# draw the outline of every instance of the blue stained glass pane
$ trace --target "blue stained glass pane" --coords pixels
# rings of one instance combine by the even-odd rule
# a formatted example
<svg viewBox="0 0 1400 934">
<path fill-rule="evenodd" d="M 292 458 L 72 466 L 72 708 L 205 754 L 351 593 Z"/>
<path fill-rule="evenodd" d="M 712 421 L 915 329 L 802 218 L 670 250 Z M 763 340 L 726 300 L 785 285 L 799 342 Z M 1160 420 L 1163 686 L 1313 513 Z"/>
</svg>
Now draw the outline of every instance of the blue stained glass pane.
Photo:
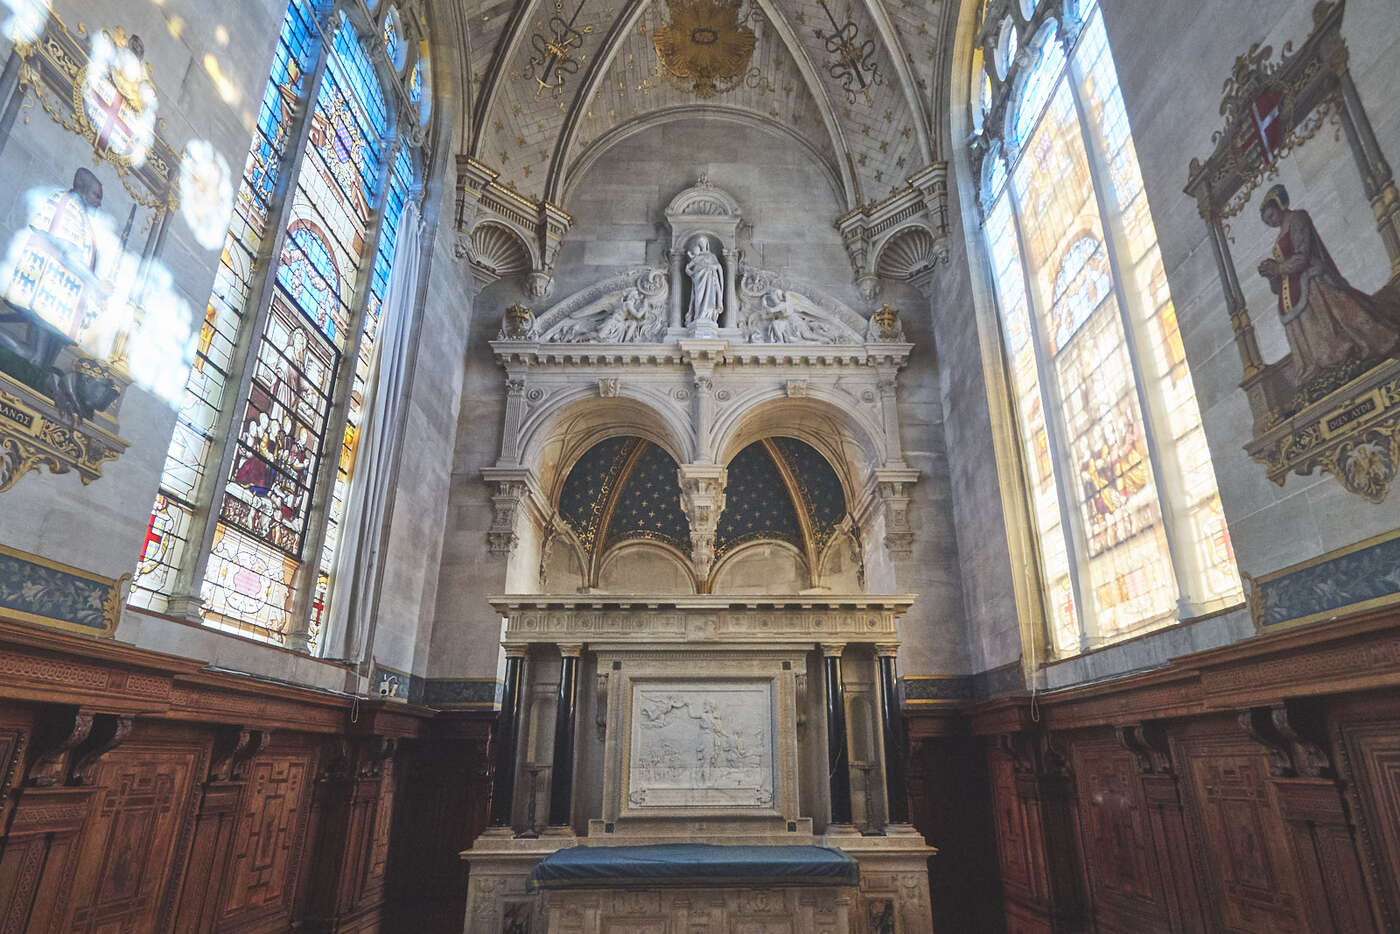
<svg viewBox="0 0 1400 934">
<path fill-rule="evenodd" d="M 337 79 L 365 109 L 369 122 L 368 133 L 376 138 L 387 133 L 387 107 L 383 92 L 372 65 L 360 46 L 355 30 L 348 21 L 343 19 L 334 39 L 333 48 L 334 53 L 330 60 L 330 67 Z"/>
<path fill-rule="evenodd" d="M 421 58 L 414 66 L 411 72 L 409 82 L 409 95 L 411 100 L 415 103 L 421 102 L 423 90 L 422 69 L 422 62 Z"/>
<path fill-rule="evenodd" d="M 327 244 L 307 225 L 289 231 L 277 272 L 277 280 L 303 313 L 331 339 L 335 340 L 335 316 L 339 276 Z"/>
</svg>

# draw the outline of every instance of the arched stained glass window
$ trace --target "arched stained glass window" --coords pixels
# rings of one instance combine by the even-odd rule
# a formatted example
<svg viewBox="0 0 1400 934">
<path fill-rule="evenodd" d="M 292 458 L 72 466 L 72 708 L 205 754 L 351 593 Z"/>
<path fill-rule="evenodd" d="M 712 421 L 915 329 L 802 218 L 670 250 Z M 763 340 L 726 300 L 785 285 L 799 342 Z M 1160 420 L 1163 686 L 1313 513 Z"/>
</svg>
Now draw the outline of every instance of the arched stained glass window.
<svg viewBox="0 0 1400 934">
<path fill-rule="evenodd" d="M 1022 2 L 1015 25 L 1030 52 L 1003 77 L 984 69 L 973 74 L 971 108 L 989 111 L 980 99 L 985 81 L 1008 99 L 1004 126 L 983 125 L 972 145 L 981 162 L 979 176 L 984 235 L 999 315 L 1054 648 L 1062 656 L 1240 601 L 1241 590 L 1197 406 L 1100 10 L 1086 3 L 1078 21 L 1064 24 Z"/>
<path fill-rule="evenodd" d="M 133 604 L 186 615 L 196 605 L 205 623 L 278 643 L 315 644 L 325 610 L 381 319 L 402 212 L 417 190 L 419 157 L 408 146 L 392 141 L 394 110 L 416 120 L 420 107 L 403 78 L 381 76 L 368 56 L 360 32 L 402 40 L 399 16 L 358 27 L 343 10 L 326 14 L 305 0 L 292 0 L 287 12 L 201 341 L 132 592 Z M 262 262 L 269 264 L 267 276 L 255 275 Z M 413 106 L 393 106 L 395 95 Z"/>
</svg>

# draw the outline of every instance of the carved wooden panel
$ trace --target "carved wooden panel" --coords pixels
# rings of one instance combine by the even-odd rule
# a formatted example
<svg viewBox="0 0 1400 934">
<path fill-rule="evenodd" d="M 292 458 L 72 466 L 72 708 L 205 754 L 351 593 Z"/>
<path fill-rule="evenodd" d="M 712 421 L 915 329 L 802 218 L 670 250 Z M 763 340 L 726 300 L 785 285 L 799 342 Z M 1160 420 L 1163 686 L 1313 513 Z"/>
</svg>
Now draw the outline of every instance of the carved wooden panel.
<svg viewBox="0 0 1400 934">
<path fill-rule="evenodd" d="M 249 764 L 238 816 L 234 830 L 221 920 L 225 926 L 241 917 L 271 913 L 291 915 L 306 822 L 309 811 L 310 780 L 314 769 L 313 752 L 273 750 L 258 755 Z"/>
<path fill-rule="evenodd" d="M 1070 747 L 1080 815 L 1081 851 L 1085 864 L 1091 904 L 1102 929 L 1140 932 L 1169 931 L 1169 914 L 1164 911 L 1161 878 L 1137 762 L 1131 753 L 1110 736 L 1077 739 Z"/>
<path fill-rule="evenodd" d="M 1336 730 L 1344 777 L 1353 791 L 1367 875 L 1375 889 L 1377 912 L 1387 930 L 1400 929 L 1400 708 L 1400 703 L 1393 699 L 1383 707 L 1373 701 L 1357 703 L 1351 709 L 1340 711 Z"/>
<path fill-rule="evenodd" d="M 1044 894 L 1036 887 L 1032 848 L 1024 808 L 1015 791 L 1015 774 L 1012 760 L 993 751 L 990 755 L 989 769 L 994 790 L 994 816 L 1003 884 L 1010 891 L 1018 891 L 1024 898 L 1031 899 Z"/>
<path fill-rule="evenodd" d="M 101 758 L 92 778 L 96 793 L 79 849 L 79 861 L 72 884 L 65 930 L 76 932 L 129 932 L 169 930 L 175 889 L 181 876 L 194 815 L 196 783 L 206 769 L 208 747 L 196 737 L 184 735 L 159 735 L 152 729 L 139 739 L 129 740 Z"/>
<path fill-rule="evenodd" d="M 397 780 L 394 762 L 391 758 L 384 763 L 378 798 L 375 807 L 375 817 L 370 839 L 370 853 L 367 868 L 367 886 L 382 887 L 385 881 L 390 848 Z"/>
<path fill-rule="evenodd" d="M 1174 741 L 1174 759 L 1179 763 L 1191 803 L 1192 827 L 1198 856 L 1206 861 L 1205 883 L 1215 918 L 1215 930 L 1269 934 L 1307 931 L 1302 890 L 1270 777 L 1268 755 L 1252 744 L 1232 719 L 1191 727 Z"/>
</svg>

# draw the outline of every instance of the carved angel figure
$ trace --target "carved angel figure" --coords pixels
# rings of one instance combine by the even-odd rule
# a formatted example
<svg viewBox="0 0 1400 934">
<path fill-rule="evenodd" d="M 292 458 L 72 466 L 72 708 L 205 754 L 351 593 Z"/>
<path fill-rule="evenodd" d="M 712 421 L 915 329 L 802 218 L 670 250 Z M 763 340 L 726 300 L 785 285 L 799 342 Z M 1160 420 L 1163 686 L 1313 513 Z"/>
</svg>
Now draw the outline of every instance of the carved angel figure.
<svg viewBox="0 0 1400 934">
<path fill-rule="evenodd" d="M 749 317 L 749 343 L 836 343 L 840 338 L 835 329 L 815 314 L 816 309 L 802 297 L 782 288 L 773 287 L 763 293 L 759 311 Z"/>
<path fill-rule="evenodd" d="M 644 298 L 639 290 L 634 288 L 626 291 L 617 305 L 599 327 L 595 340 L 604 343 L 655 342 L 660 339 L 665 329 L 659 307 L 653 305 Z"/>
<path fill-rule="evenodd" d="M 669 291 L 663 273 L 652 269 L 633 280 L 634 284 L 621 290 L 605 292 L 602 297 L 572 311 L 564 319 L 543 325 L 540 340 L 548 342 L 571 343 L 654 343 L 663 340 L 666 330 L 666 299 Z M 552 312 L 545 316 L 546 321 L 558 313 Z"/>
</svg>

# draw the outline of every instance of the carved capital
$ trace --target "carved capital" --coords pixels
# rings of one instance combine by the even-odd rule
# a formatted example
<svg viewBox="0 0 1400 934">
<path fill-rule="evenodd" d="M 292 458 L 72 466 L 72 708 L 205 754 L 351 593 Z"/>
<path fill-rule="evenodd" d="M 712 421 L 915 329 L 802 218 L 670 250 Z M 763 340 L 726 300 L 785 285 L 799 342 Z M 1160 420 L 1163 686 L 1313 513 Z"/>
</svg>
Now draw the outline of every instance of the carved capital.
<svg viewBox="0 0 1400 934">
<path fill-rule="evenodd" d="M 524 283 L 524 291 L 533 298 L 546 298 L 552 293 L 554 281 L 551 271 L 546 270 L 534 270 L 526 276 Z"/>
<path fill-rule="evenodd" d="M 516 477 L 500 477 L 490 480 L 493 490 L 491 497 L 493 511 L 492 524 L 488 531 L 489 553 L 507 557 L 513 553 L 517 542 L 516 525 L 521 504 L 528 495 L 529 489 L 524 476 Z"/>
<path fill-rule="evenodd" d="M 911 556 L 914 537 L 909 520 L 912 485 L 918 474 L 912 471 L 877 471 L 877 484 L 876 491 L 883 509 L 885 530 L 884 543 L 888 552 L 897 559 Z"/>
</svg>

